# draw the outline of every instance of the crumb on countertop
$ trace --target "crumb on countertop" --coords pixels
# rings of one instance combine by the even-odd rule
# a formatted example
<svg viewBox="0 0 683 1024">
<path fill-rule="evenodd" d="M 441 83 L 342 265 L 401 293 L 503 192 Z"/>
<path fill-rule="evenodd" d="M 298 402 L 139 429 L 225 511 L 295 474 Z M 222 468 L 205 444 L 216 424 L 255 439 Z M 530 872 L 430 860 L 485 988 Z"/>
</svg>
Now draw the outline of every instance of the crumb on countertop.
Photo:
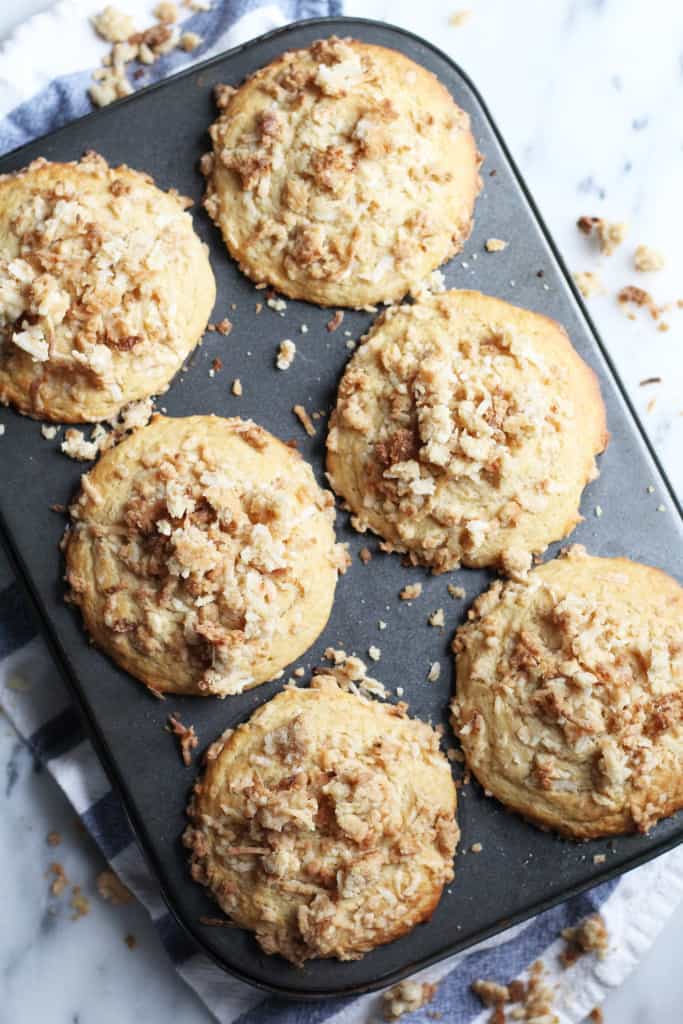
<svg viewBox="0 0 683 1024">
<path fill-rule="evenodd" d="M 595 234 L 598 240 L 600 251 L 605 255 L 610 256 L 624 240 L 628 232 L 628 225 L 624 222 L 610 222 L 603 218 L 591 216 L 582 216 L 577 221 L 577 226 L 581 232 L 589 236 Z"/>
<path fill-rule="evenodd" d="M 383 993 L 382 997 L 384 1020 L 389 1021 L 397 1020 L 405 1014 L 414 1012 L 424 1006 L 432 1000 L 437 990 L 437 984 L 407 980 L 399 983 Z"/>
<path fill-rule="evenodd" d="M 89 914 L 90 910 L 90 900 L 83 894 L 79 885 L 72 886 L 72 896 L 70 902 L 70 906 L 73 911 L 70 919 L 74 921 Z"/>
<path fill-rule="evenodd" d="M 130 903 L 133 899 L 133 895 L 112 870 L 108 869 L 99 873 L 96 879 L 97 890 L 102 899 L 115 905 L 124 905 Z"/>
<path fill-rule="evenodd" d="M 608 949 L 608 934 L 604 919 L 598 912 L 586 917 L 576 926 L 563 929 L 561 935 L 567 944 L 560 956 L 560 960 L 565 967 L 571 966 L 578 958 L 587 953 L 595 952 L 600 959 L 604 958 Z"/>
<path fill-rule="evenodd" d="M 449 17 L 448 22 L 451 27 L 460 27 L 467 23 L 471 17 L 472 13 L 471 9 L 460 9 L 453 12 Z"/>
<path fill-rule="evenodd" d="M 662 252 L 643 244 L 639 244 L 635 250 L 634 255 L 634 267 L 637 271 L 644 272 L 660 271 L 665 265 L 665 259 Z"/>
<path fill-rule="evenodd" d="M 605 293 L 605 288 L 599 275 L 593 271 L 580 271 L 573 273 L 573 278 L 581 294 L 584 298 L 588 298 Z"/>
</svg>

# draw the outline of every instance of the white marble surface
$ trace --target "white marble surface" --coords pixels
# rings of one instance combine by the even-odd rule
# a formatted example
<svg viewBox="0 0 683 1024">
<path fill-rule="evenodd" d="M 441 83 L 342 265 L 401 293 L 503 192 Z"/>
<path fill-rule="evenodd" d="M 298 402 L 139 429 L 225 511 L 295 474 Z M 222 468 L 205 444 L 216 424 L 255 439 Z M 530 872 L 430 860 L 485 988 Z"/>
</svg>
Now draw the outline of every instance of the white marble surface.
<svg viewBox="0 0 683 1024">
<path fill-rule="evenodd" d="M 633 323 L 616 307 L 615 292 L 625 284 L 642 284 L 660 303 L 683 298 L 683 215 L 679 192 L 683 174 L 683 5 L 657 0 L 479 0 L 467 3 L 472 15 L 464 27 L 449 27 L 448 16 L 460 5 L 428 0 L 349 0 L 347 13 L 388 19 L 434 40 L 463 66 L 482 92 L 572 270 L 600 269 L 608 294 L 589 303 L 603 338 L 679 494 L 683 493 L 683 414 L 682 379 L 683 309 L 664 317 L 672 329 L 661 334 L 643 311 Z M 0 828 L 0 874 L 4 878 L 0 935 L 0 1019 L 22 1024 L 40 1020 L 54 1024 L 103 1024 L 136 1021 L 157 1024 L 172 1017 L 186 1024 L 207 1024 L 210 1015 L 173 972 L 150 924 L 138 906 L 113 908 L 97 898 L 93 881 L 104 864 L 59 791 L 43 772 L 38 772 L 5 719 L 0 719 L 0 765 L 4 767 L 2 824 Z M 644 961 L 619 991 L 610 995 L 605 1006 L 607 1024 L 681 1024 L 683 988 L 679 951 L 683 945 L 683 908 L 678 908 Z M 573 224 L 583 213 L 628 221 L 628 241 L 612 258 L 600 260 Z M 48 897 L 47 867 L 54 858 L 62 861 L 71 880 L 80 883 L 93 904 L 90 915 L 72 922 L 66 901 Z M 668 268 L 660 274 L 638 275 L 632 268 L 633 249 L 640 241 L 663 249 Z M 27 14 L 50 7 L 50 0 L 13 0 L 0 4 L 0 39 Z M 57 851 L 46 845 L 46 834 L 55 828 L 64 835 Z M 639 380 L 660 375 L 663 383 L 642 388 Z M 129 932 L 137 936 L 137 949 L 129 950 L 123 939 Z"/>
</svg>

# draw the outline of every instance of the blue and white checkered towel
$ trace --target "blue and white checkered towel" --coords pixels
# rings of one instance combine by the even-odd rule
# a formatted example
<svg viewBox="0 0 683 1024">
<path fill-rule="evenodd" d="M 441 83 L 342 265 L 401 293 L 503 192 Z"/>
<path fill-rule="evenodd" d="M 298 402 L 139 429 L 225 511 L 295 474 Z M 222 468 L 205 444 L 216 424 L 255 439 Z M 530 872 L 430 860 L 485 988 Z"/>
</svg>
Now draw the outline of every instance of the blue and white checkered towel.
<svg viewBox="0 0 683 1024">
<path fill-rule="evenodd" d="M 173 963 L 219 1021 L 243 1024 L 355 1024 L 375 1018 L 379 996 L 373 995 L 303 1004 L 270 997 L 223 973 L 192 945 L 170 915 L 136 845 L 124 813 L 84 732 L 78 715 L 56 674 L 16 583 L 0 560 L 0 703 L 20 735 L 60 785 L 112 867 L 150 913 Z M 633 969 L 683 895 L 683 847 L 619 879 L 594 890 L 419 974 L 419 980 L 439 981 L 438 993 L 430 1005 L 410 1016 L 417 1023 L 437 1011 L 448 1024 L 482 1021 L 490 1015 L 470 992 L 471 981 L 482 976 L 504 982 L 520 975 L 535 959 L 542 958 L 557 989 L 557 1011 L 562 1024 L 577 1024 Z M 87 18 L 103 6 L 103 0 L 60 0 L 50 10 L 27 21 L 0 48 L 0 153 L 6 152 L 88 112 L 90 105 L 86 92 L 91 73 L 108 47 L 95 38 Z M 211 10 L 188 16 L 183 28 L 197 32 L 204 42 L 191 56 L 177 51 L 163 58 L 149 70 L 148 82 L 294 19 L 340 13 L 340 0 L 286 0 L 278 6 L 261 6 L 257 0 L 215 0 Z M 603 961 L 584 956 L 570 970 L 558 970 L 559 932 L 599 907 L 610 933 L 610 952 Z M 119 8 L 141 15 L 140 2 L 116 0 Z M 32 61 L 31 53 L 52 54 L 51 60 Z M 31 682 L 29 687 L 16 686 L 17 677 Z M 48 45 L 58 37 L 59 47 Z"/>
</svg>

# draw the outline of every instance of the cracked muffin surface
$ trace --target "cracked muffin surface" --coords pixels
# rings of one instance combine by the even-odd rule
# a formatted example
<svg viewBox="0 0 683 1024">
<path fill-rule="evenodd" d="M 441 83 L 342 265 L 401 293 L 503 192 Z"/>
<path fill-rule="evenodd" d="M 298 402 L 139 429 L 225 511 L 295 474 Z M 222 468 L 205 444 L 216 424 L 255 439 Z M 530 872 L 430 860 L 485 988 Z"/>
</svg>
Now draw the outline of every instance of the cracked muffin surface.
<svg viewBox="0 0 683 1024">
<path fill-rule="evenodd" d="M 575 546 L 562 556 L 533 570 L 525 582 L 497 582 L 474 603 L 468 622 L 455 633 L 456 691 L 452 709 L 452 726 L 460 739 L 468 766 L 488 792 L 536 824 L 581 839 L 647 829 L 683 805 L 683 588 L 660 570 L 622 558 L 588 556 L 583 548 Z"/>
<path fill-rule="evenodd" d="M 250 421 L 206 416 L 177 419 L 157 418 L 102 455 L 95 467 L 82 478 L 81 490 L 71 507 L 71 523 L 64 541 L 70 600 L 80 607 L 86 628 L 95 643 L 154 691 L 226 696 L 265 682 L 309 648 L 324 627 L 330 614 L 338 572 L 346 568 L 346 548 L 335 543 L 333 497 L 318 486 L 310 468 L 295 451 Z"/>
<path fill-rule="evenodd" d="M 207 887 L 231 921 L 253 932 L 265 952 L 280 955 L 297 964 L 311 958 L 357 959 L 375 947 L 399 937 L 430 916 L 453 873 L 453 858 L 459 834 L 455 818 L 456 792 L 447 759 L 440 751 L 438 734 L 427 724 L 407 717 L 405 705 L 382 704 L 341 689 L 333 675 L 314 675 L 310 689 L 287 688 L 256 711 L 247 722 L 227 732 L 207 750 L 205 771 L 196 785 L 188 811 L 192 822 L 183 838 L 190 851 L 193 878 Z"/>
<path fill-rule="evenodd" d="M 215 284 L 206 248 L 195 233 L 187 208 L 190 202 L 173 191 L 161 191 L 149 176 L 124 166 L 112 168 L 96 153 L 89 153 L 74 163 L 52 163 L 40 158 L 19 172 L 0 176 L 0 401 L 38 419 L 69 422 L 90 422 L 113 417 L 126 404 L 164 391 L 202 335 L 215 299 Z"/>
<path fill-rule="evenodd" d="M 480 188 L 479 161 L 468 118 L 434 75 L 394 50 L 334 37 L 317 41 L 308 49 L 286 52 L 235 89 L 225 85 L 216 89 L 220 115 L 211 128 L 213 151 L 203 159 L 202 168 L 207 177 L 205 207 L 222 232 L 227 247 L 244 272 L 257 283 L 269 283 L 287 296 L 320 304 L 359 307 L 401 298 L 460 249 L 470 233 L 474 203 Z"/>
<path fill-rule="evenodd" d="M 528 571 L 532 556 L 569 533 L 580 519 L 578 509 L 584 486 L 597 475 L 595 457 L 607 444 L 604 407 L 595 375 L 577 354 L 561 326 L 548 318 L 474 291 L 455 291 L 423 296 L 414 304 L 391 307 L 376 321 L 343 372 L 327 439 L 327 466 L 332 489 L 348 503 L 357 530 L 371 529 L 384 539 L 383 548 L 406 553 L 411 561 L 442 572 L 463 565 L 477 567 L 493 566 L 513 575 Z"/>
</svg>

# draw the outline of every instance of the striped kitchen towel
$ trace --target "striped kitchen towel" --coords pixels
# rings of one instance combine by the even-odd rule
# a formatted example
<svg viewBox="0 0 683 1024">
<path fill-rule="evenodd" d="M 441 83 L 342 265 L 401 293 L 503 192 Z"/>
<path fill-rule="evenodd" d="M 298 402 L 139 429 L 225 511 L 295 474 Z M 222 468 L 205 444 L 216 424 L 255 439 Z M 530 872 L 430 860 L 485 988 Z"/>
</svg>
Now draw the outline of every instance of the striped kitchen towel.
<svg viewBox="0 0 683 1024">
<path fill-rule="evenodd" d="M 19 734 L 60 785 L 111 865 L 150 913 L 169 956 L 184 979 L 193 987 L 219 1022 L 247 1024 L 352 1024 L 378 1018 L 379 994 L 301 1004 L 270 997 L 223 973 L 194 947 L 169 914 L 136 845 L 125 814 L 85 734 L 78 714 L 64 691 L 18 587 L 0 557 L 0 703 Z M 551 981 L 557 988 L 557 1012 L 563 1024 L 576 1024 L 626 977 L 652 942 L 683 893 L 683 848 L 550 911 L 419 974 L 418 979 L 440 983 L 432 1003 L 410 1016 L 411 1021 L 428 1021 L 436 1011 L 449 1024 L 486 1020 L 490 1015 L 470 992 L 471 982 L 480 976 L 504 982 L 521 974 L 536 958 L 543 958 Z M 87 19 L 103 5 L 103 0 L 61 0 L 20 27 L 0 48 L 0 152 L 6 152 L 90 110 L 86 92 L 92 70 L 108 47 L 94 36 Z M 215 0 L 210 10 L 189 15 L 182 27 L 200 34 L 203 44 L 190 55 L 175 51 L 150 68 L 148 82 L 291 20 L 341 12 L 339 0 L 288 0 L 279 6 L 263 6 L 252 0 Z M 598 908 L 606 919 L 611 949 L 604 960 L 584 956 L 569 970 L 558 970 L 559 931 Z M 117 6 L 141 18 L 142 3 L 118 0 Z"/>
</svg>

